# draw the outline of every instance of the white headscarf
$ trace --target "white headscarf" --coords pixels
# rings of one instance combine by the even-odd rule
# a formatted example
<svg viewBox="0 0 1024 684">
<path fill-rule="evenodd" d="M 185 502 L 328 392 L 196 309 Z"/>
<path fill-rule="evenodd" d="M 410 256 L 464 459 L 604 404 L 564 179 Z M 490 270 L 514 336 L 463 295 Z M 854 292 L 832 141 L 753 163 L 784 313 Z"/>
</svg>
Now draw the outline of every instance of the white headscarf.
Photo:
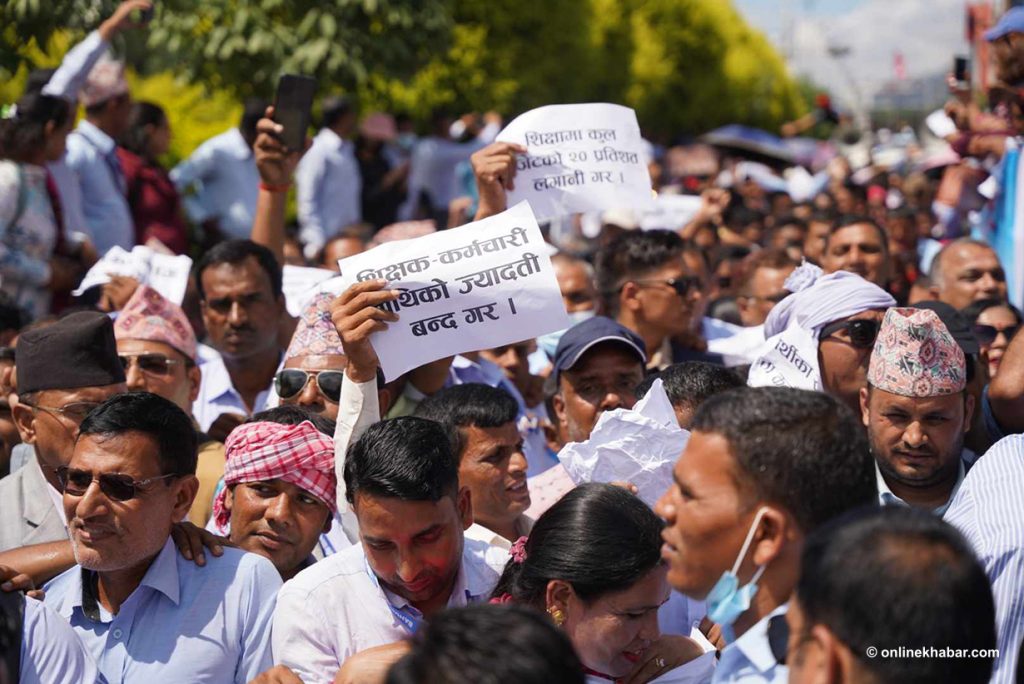
<svg viewBox="0 0 1024 684">
<path fill-rule="evenodd" d="M 766 340 L 751 368 L 748 380 L 749 386 L 780 386 L 821 391 L 823 387 L 818 360 L 818 342 L 821 328 L 830 323 L 872 309 L 884 309 L 897 305 L 892 296 L 874 284 L 853 273 L 842 271 L 826 275 L 816 266 L 805 262 L 787 278 L 783 287 L 792 293 L 772 309 L 764 325 Z"/>
</svg>

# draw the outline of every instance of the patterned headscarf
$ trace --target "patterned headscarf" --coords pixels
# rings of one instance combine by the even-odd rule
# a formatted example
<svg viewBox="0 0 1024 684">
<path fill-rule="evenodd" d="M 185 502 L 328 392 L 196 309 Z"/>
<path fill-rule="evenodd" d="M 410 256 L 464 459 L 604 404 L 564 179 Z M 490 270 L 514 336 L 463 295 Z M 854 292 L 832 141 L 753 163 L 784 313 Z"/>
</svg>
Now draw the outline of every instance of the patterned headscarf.
<svg viewBox="0 0 1024 684">
<path fill-rule="evenodd" d="M 955 394 L 964 390 L 966 383 L 966 365 L 964 353 L 936 313 L 930 310 L 911 308 L 892 308 L 886 313 L 871 356 L 867 380 L 874 387 L 901 396 L 921 398 Z"/>
<path fill-rule="evenodd" d="M 300 356 L 323 355 L 344 355 L 341 341 L 331 317 L 330 305 L 335 296 L 327 293 L 319 293 L 308 303 L 303 311 L 294 334 L 287 350 L 285 360 Z"/>
<path fill-rule="evenodd" d="M 311 422 L 305 421 L 296 426 L 268 422 L 259 422 L 244 424 L 231 431 L 225 442 L 226 460 L 223 487 L 214 502 L 213 514 L 216 526 L 223 528 L 229 523 L 230 513 L 223 504 L 229 489 L 233 484 L 279 479 L 302 488 L 328 506 L 332 513 L 336 512 L 336 479 L 334 467 L 334 442 L 316 429 Z"/>
<path fill-rule="evenodd" d="M 196 361 L 197 345 L 195 333 L 183 311 L 179 306 L 166 299 L 154 289 L 140 284 L 114 322 L 114 331 L 116 340 L 139 340 L 165 343 L 176 349 L 190 359 Z"/>
</svg>

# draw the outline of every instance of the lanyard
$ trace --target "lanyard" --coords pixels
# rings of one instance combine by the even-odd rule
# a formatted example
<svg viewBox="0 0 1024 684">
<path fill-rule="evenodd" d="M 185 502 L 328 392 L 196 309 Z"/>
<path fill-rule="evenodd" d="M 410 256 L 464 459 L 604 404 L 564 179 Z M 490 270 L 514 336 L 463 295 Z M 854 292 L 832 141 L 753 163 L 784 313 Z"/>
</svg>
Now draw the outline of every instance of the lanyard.
<svg viewBox="0 0 1024 684">
<path fill-rule="evenodd" d="M 411 605 L 400 608 L 393 605 L 381 586 L 378 578 L 369 566 L 368 560 L 364 557 L 364 569 L 371 582 L 380 592 L 383 599 L 394 617 L 405 629 L 411 635 L 415 634 L 423 621 L 423 615 Z M 467 605 L 474 602 L 474 598 L 470 591 L 465 589 L 465 599 Z"/>
<path fill-rule="evenodd" d="M 415 634 L 419 628 L 422 621 L 422 615 L 411 606 L 399 608 L 393 605 L 381 587 L 378 578 L 368 564 L 368 560 L 364 558 L 364 569 L 371 582 L 380 592 L 382 597 L 392 614 L 411 636 Z"/>
</svg>

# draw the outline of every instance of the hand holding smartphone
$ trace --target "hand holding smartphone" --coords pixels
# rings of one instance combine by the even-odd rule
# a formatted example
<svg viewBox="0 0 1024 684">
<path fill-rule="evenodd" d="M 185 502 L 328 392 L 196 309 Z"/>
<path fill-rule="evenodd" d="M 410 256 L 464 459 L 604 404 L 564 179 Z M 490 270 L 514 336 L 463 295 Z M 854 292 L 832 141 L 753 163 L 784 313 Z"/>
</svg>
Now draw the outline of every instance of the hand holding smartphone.
<svg viewBox="0 0 1024 684">
<path fill-rule="evenodd" d="M 963 88 L 969 87 L 970 82 L 969 61 L 967 57 L 963 56 L 954 56 L 953 78 L 956 82 L 958 87 Z"/>
<path fill-rule="evenodd" d="M 304 151 L 306 135 L 311 123 L 311 111 L 316 89 L 316 81 L 309 77 L 284 73 L 279 80 L 274 107 L 274 121 L 284 128 L 278 137 L 289 151 Z"/>
</svg>

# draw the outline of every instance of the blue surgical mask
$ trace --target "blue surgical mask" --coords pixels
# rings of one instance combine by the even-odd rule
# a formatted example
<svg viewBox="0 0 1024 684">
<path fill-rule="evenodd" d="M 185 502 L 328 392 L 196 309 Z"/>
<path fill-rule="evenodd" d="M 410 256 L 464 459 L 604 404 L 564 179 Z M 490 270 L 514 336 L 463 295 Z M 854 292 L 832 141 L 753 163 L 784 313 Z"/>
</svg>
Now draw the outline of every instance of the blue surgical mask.
<svg viewBox="0 0 1024 684">
<path fill-rule="evenodd" d="M 761 507 L 755 516 L 739 554 L 731 570 L 723 573 L 707 596 L 708 617 L 723 628 L 727 641 L 733 642 L 732 624 L 750 607 L 752 599 L 758 590 L 757 582 L 765 570 L 765 566 L 759 566 L 750 582 L 740 587 L 737 573 L 746 555 L 760 521 L 766 509 Z"/>
<path fill-rule="evenodd" d="M 537 338 L 538 347 L 550 358 L 554 358 L 558 343 L 563 335 L 569 328 L 544 335 Z M 593 317 L 596 313 L 592 310 L 585 310 L 567 313 L 571 323 L 570 328 Z"/>
</svg>

